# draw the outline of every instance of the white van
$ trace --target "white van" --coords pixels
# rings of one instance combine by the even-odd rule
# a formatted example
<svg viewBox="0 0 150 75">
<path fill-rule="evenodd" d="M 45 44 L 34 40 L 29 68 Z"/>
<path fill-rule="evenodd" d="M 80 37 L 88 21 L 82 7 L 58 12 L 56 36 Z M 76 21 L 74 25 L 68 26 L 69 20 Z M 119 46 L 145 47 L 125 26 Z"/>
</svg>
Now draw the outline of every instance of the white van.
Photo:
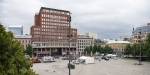
<svg viewBox="0 0 150 75">
<path fill-rule="evenodd" d="M 53 57 L 49 56 L 44 56 L 43 58 L 42 56 L 42 61 L 45 62 L 55 62 L 55 59 Z"/>
</svg>

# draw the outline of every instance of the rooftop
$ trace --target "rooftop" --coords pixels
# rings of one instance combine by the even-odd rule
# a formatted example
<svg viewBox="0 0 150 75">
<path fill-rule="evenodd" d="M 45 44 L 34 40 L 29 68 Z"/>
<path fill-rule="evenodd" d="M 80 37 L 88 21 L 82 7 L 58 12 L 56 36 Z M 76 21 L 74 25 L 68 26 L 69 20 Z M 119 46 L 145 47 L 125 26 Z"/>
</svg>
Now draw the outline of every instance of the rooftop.
<svg viewBox="0 0 150 75">
<path fill-rule="evenodd" d="M 125 41 L 119 40 L 120 41 L 114 40 L 107 40 L 107 44 L 118 43 L 124 43 L 129 44 L 130 42 L 129 41 Z"/>
<path fill-rule="evenodd" d="M 70 13 L 70 11 L 58 9 L 53 8 L 41 7 L 40 11 L 43 9 L 45 9 L 57 11 L 65 12 Z"/>
<path fill-rule="evenodd" d="M 21 39 L 26 38 L 31 38 L 31 35 L 15 35 L 15 38 L 23 38 Z"/>
<path fill-rule="evenodd" d="M 24 26 L 20 25 L 10 25 L 7 27 L 19 27 L 20 28 Z"/>
</svg>

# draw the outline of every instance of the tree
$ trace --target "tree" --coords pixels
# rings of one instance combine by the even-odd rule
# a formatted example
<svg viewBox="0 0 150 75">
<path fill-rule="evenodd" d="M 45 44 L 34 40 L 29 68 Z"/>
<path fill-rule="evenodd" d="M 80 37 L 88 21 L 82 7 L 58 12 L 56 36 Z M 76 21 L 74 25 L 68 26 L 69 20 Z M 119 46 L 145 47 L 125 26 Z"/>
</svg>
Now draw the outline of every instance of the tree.
<svg viewBox="0 0 150 75">
<path fill-rule="evenodd" d="M 98 46 L 96 45 L 94 45 L 92 50 L 92 54 L 96 54 L 94 53 L 98 52 Z"/>
<path fill-rule="evenodd" d="M 33 50 L 31 45 L 28 45 L 25 51 L 25 53 L 31 57 L 32 57 L 32 54 Z"/>
<path fill-rule="evenodd" d="M 15 40 L 12 33 L 10 32 L 6 32 L 4 27 L 0 24 L 0 75 L 34 75 L 36 74 L 32 71 L 31 66 L 32 66 L 29 60 L 26 59 L 25 56 L 23 48 L 19 42 Z"/>
<path fill-rule="evenodd" d="M 148 34 L 145 41 L 144 42 L 136 43 L 130 46 L 128 45 L 127 44 L 125 54 L 130 54 L 134 56 L 139 56 L 140 54 L 140 49 L 141 51 L 142 56 L 144 56 L 149 57 L 150 60 L 150 35 L 150 34 Z"/>
<path fill-rule="evenodd" d="M 92 46 L 89 46 L 85 48 L 84 51 L 85 51 L 87 55 L 91 55 L 92 50 Z"/>
<path fill-rule="evenodd" d="M 102 51 L 106 54 L 113 53 L 113 49 L 107 45 L 106 45 L 103 50 L 105 51 Z"/>
<path fill-rule="evenodd" d="M 126 45 L 126 46 L 125 50 L 126 49 L 124 53 L 124 54 L 129 55 L 133 53 L 132 50 L 132 46 L 130 44 Z"/>
<path fill-rule="evenodd" d="M 98 51 L 96 52 L 100 53 L 104 53 L 101 51 L 105 51 L 103 49 L 103 46 L 102 48 L 100 44 L 98 47 Z"/>
<path fill-rule="evenodd" d="M 101 47 L 99 44 L 99 46 L 95 45 L 93 47 L 91 46 L 85 48 L 85 52 L 89 55 L 91 55 L 92 52 L 92 56 L 93 55 L 97 53 L 100 53 L 98 54 L 102 53 L 106 54 L 113 53 L 113 49 L 107 45 L 105 47 Z"/>
<path fill-rule="evenodd" d="M 150 34 L 148 34 L 146 40 L 144 47 L 144 53 L 143 51 L 144 55 L 145 55 L 149 57 L 150 60 Z"/>
</svg>

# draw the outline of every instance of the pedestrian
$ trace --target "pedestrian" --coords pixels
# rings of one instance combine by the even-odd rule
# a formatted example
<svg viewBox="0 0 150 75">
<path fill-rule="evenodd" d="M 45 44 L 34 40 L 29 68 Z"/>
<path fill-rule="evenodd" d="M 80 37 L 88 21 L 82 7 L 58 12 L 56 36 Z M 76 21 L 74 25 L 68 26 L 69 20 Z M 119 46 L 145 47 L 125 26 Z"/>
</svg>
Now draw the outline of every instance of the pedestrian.
<svg viewBox="0 0 150 75">
<path fill-rule="evenodd" d="M 101 59 L 101 58 L 98 59 L 100 63 Z"/>
</svg>

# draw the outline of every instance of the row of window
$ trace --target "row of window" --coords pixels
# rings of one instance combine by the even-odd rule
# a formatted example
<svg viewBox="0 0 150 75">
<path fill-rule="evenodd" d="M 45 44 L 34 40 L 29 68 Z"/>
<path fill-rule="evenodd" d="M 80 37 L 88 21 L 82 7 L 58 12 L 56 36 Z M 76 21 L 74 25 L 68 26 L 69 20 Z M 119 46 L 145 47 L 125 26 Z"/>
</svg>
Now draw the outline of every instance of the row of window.
<svg viewBox="0 0 150 75">
<path fill-rule="evenodd" d="M 47 25 L 42 25 L 42 28 L 54 28 L 52 29 L 57 28 L 57 26 Z"/>
<path fill-rule="evenodd" d="M 48 21 L 43 21 L 41 22 L 42 23 L 42 25 L 45 25 L 46 24 L 46 25 L 56 25 L 56 26 L 59 25 L 59 26 L 69 26 L 69 22 L 66 21 L 57 21 L 56 19 L 55 22 L 57 22 L 57 23 L 53 23 Z M 54 22 L 54 21 L 53 21 Z M 59 22 L 59 23 L 58 23 Z"/>
<path fill-rule="evenodd" d="M 67 19 L 58 19 L 46 18 L 42 18 L 42 21 L 46 21 L 55 22 L 66 22 L 64 21 L 68 22 Z"/>
<path fill-rule="evenodd" d="M 40 34 L 40 32 L 36 31 L 35 30 L 34 34 Z"/>
<path fill-rule="evenodd" d="M 39 28 L 35 28 L 33 29 L 39 31 L 41 29 Z"/>
<path fill-rule="evenodd" d="M 52 35 L 53 36 L 42 36 L 42 38 L 55 39 L 59 40 L 58 39 L 60 40 L 63 39 L 66 39 L 66 37 L 62 37 L 62 36 L 57 37 Z"/>
<path fill-rule="evenodd" d="M 64 40 L 69 41 L 66 39 L 61 39 L 63 40 L 59 39 L 59 40 L 55 38 L 49 39 L 45 39 L 41 38 L 43 39 L 36 38 L 36 39 L 33 40 L 36 41 L 40 41 L 44 42 L 55 41 L 66 41 Z"/>
<path fill-rule="evenodd" d="M 69 46 L 69 44 L 67 43 L 41 43 L 43 44 L 37 43 L 39 44 L 33 44 L 36 46 Z M 75 43 L 71 43 L 70 46 L 76 46 L 76 44 Z"/>
<path fill-rule="evenodd" d="M 27 43 L 31 43 L 31 41 L 29 40 L 19 40 L 22 44 Z"/>
<path fill-rule="evenodd" d="M 77 51 L 81 52 L 84 52 L 84 49 L 80 49 Z"/>
<path fill-rule="evenodd" d="M 78 49 L 84 49 L 88 46 L 78 46 Z"/>
<path fill-rule="evenodd" d="M 49 30 L 42 30 L 42 32 L 34 32 L 34 34 L 39 34 L 52 35 L 50 34 L 55 35 L 68 35 L 67 32 L 68 31 L 61 31 L 51 30 L 47 31 Z M 45 33 L 45 31 L 46 31 L 46 32 Z"/>
<path fill-rule="evenodd" d="M 57 29 L 55 28 L 60 29 L 68 29 L 69 27 L 67 25 L 69 24 L 58 24 L 59 26 L 54 25 L 56 26 L 50 25 L 42 25 L 42 28 L 48 28 Z M 60 25 L 61 25 L 62 26 L 60 26 Z M 64 26 L 63 27 L 63 25 L 64 25 Z M 67 26 L 65 26 L 65 25 L 66 25 Z"/>
<path fill-rule="evenodd" d="M 53 10 L 42 9 L 42 12 L 46 13 L 44 12 L 48 13 L 52 13 L 61 14 L 69 15 L 69 13 L 61 11 Z"/>
<path fill-rule="evenodd" d="M 92 40 L 79 40 L 77 41 L 82 43 L 83 42 L 92 42 Z"/>
<path fill-rule="evenodd" d="M 58 30 L 58 31 L 54 29 L 49 30 L 51 29 L 42 29 L 42 32 L 40 33 L 45 34 L 49 34 L 53 33 L 62 34 L 67 34 L 68 32 L 69 31 L 63 30 Z"/>
<path fill-rule="evenodd" d="M 46 14 L 42 14 L 43 19 L 44 18 L 48 18 L 57 19 L 69 19 L 65 16 L 59 16 Z"/>
<path fill-rule="evenodd" d="M 83 46 L 87 45 L 91 45 L 91 43 L 78 43 L 78 45 L 85 45 Z"/>
</svg>

